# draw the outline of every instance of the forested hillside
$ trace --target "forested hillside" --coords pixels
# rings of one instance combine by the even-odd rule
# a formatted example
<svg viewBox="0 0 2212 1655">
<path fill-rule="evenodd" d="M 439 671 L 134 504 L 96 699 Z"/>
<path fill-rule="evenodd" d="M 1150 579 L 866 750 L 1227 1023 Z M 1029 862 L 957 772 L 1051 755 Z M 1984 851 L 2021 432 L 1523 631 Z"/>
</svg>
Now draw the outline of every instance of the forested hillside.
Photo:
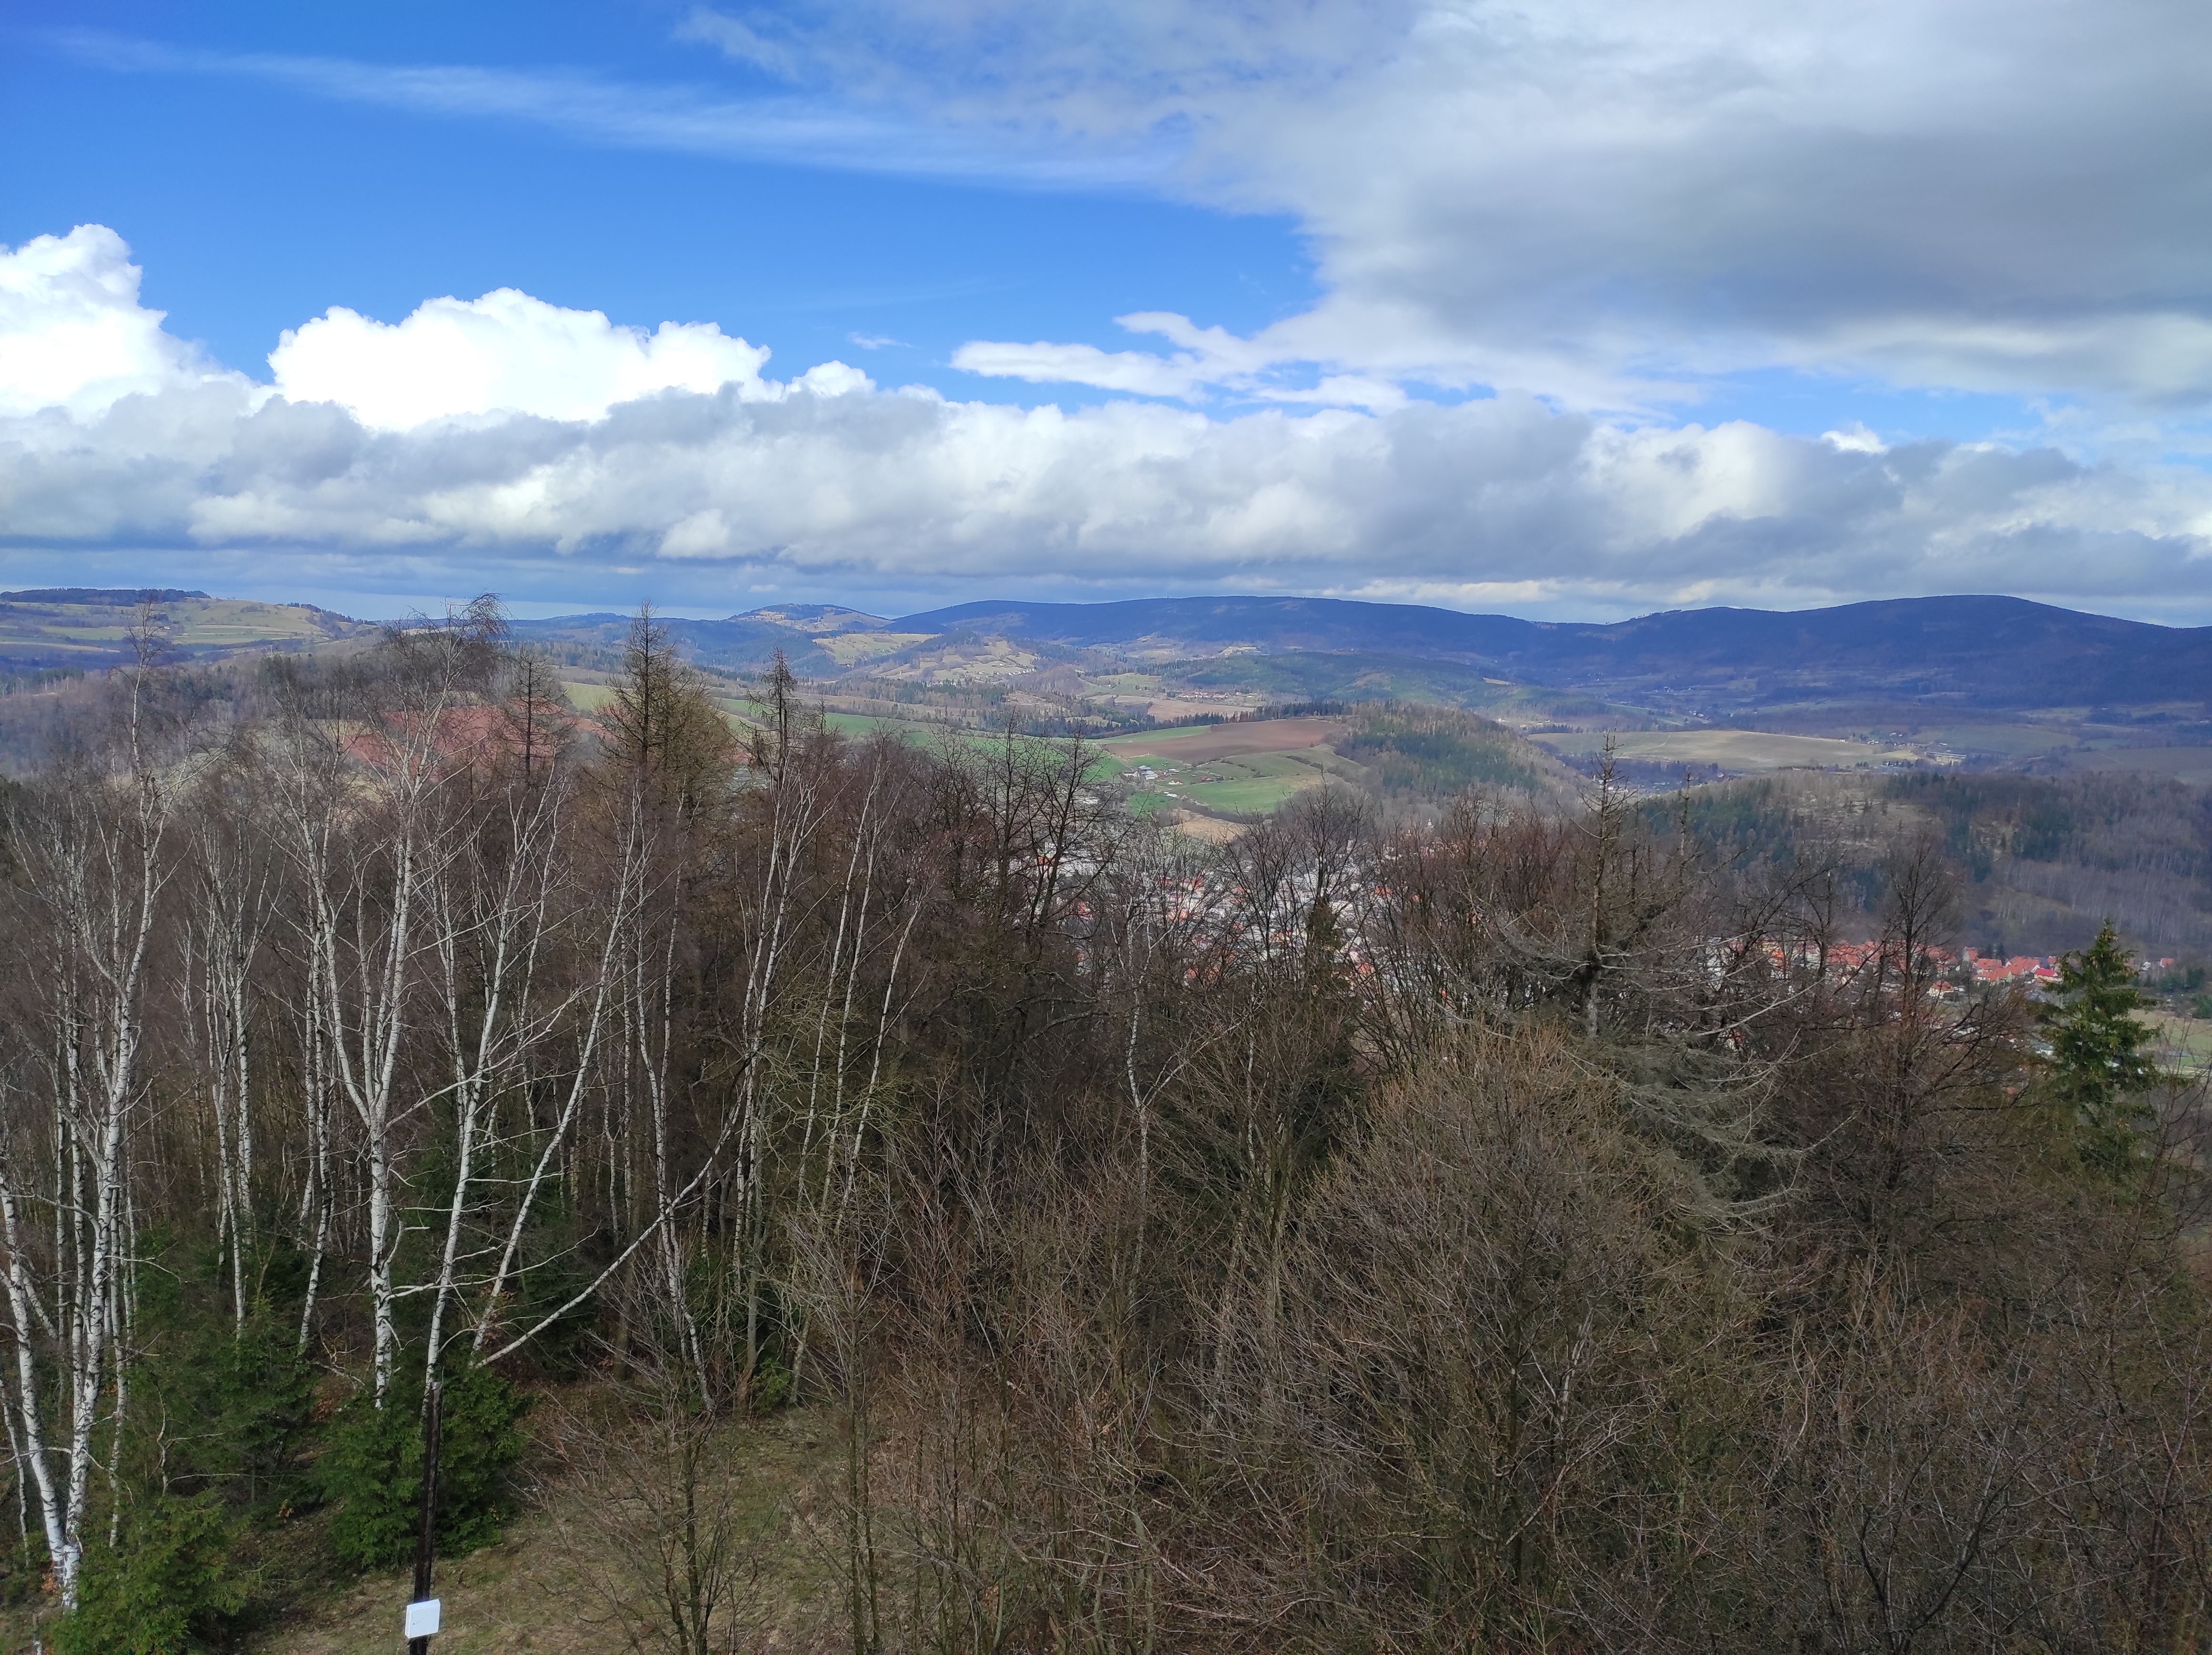
<svg viewBox="0 0 2212 1655">
<path fill-rule="evenodd" d="M 2085 948 L 2108 919 L 2142 945 L 2199 955 L 2212 952 L 2212 791 L 2169 780 L 2123 774 L 2071 779 L 1917 773 L 1864 778 L 1804 773 L 1696 789 L 1680 803 L 1653 802 L 1657 815 L 1680 815 L 1706 851 L 1748 866 L 1834 866 L 1842 900 L 1863 927 L 1879 924 L 1887 850 L 1900 834 L 1926 832 L 1936 838 L 1960 881 L 1959 940 L 1994 954 Z"/>
<path fill-rule="evenodd" d="M 415 1559 L 426 1502 L 441 1559 L 461 1558 L 577 1489 L 574 1595 L 533 1603 L 530 1647 L 898 1651 L 2200 1649 L 2212 1635 L 2212 1488 L 2200 1095 L 2149 1070 L 2107 948 L 2041 1009 L 2011 990 L 1946 994 L 1929 949 L 1955 941 L 1986 811 L 1928 800 L 1838 855 L 1747 856 L 1601 783 L 1579 812 L 1532 806 L 1513 750 L 1467 719 L 1376 711 L 1352 741 L 1385 791 L 1486 779 L 1447 810 L 1380 816 L 1355 788 L 1323 785 L 1211 849 L 1131 815 L 1085 738 L 841 737 L 774 670 L 738 725 L 646 622 L 588 721 L 487 604 L 337 658 L 273 657 L 250 673 L 118 672 L 6 804 L 0 1140 L 14 1636 L 67 1651 L 287 1648 L 302 1615 Z M 775 1420 L 804 1421 L 809 1444 L 763 1515 L 736 1494 Z M 1863 865 L 1875 949 L 1846 951 L 1838 873 Z M 456 1613 L 438 1647 L 490 1648 Z"/>
</svg>

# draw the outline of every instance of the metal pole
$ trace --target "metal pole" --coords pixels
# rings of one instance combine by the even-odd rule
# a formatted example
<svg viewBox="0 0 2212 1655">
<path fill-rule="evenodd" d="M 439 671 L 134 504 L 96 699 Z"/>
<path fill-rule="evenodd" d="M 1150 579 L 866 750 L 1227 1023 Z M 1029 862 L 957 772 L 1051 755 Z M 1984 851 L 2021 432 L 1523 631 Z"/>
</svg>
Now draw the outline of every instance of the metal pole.
<svg viewBox="0 0 2212 1655">
<path fill-rule="evenodd" d="M 434 1374 L 427 1391 L 423 1422 L 423 1452 L 420 1519 L 413 1582 L 413 1600 L 418 1602 L 429 1597 L 433 1581 L 442 1408 L 442 1381 Z M 429 1655 L 430 1636 L 425 1635 L 409 1640 L 409 1655 Z"/>
</svg>

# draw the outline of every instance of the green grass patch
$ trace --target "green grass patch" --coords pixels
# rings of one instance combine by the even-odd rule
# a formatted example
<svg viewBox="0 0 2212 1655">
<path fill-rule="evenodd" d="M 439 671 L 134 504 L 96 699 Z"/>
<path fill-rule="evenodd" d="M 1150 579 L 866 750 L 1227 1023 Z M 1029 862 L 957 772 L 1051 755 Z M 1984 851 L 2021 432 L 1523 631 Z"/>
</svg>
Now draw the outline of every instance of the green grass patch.
<svg viewBox="0 0 2212 1655">
<path fill-rule="evenodd" d="M 1632 731 L 1611 733 L 1614 751 L 1624 761 L 1704 766 L 1713 765 L 1735 771 L 1759 771 L 1795 767 L 1850 768 L 1913 760 L 1917 756 L 1909 749 L 1893 749 L 1845 740 L 1732 729 L 1710 729 L 1687 731 Z M 1607 731 L 1543 733 L 1529 739 L 1561 755 L 1589 756 L 1601 751 L 1608 737 Z"/>
<path fill-rule="evenodd" d="M 1196 784 L 1182 790 L 1188 802 L 1204 808 L 1240 815 L 1267 814 L 1279 808 L 1304 787 L 1316 785 L 1323 779 L 1322 773 L 1309 767 L 1302 776 L 1260 777 L 1209 784 Z"/>
<path fill-rule="evenodd" d="M 1157 772 L 1158 780 L 1139 784 L 1143 791 L 1133 797 L 1131 809 L 1138 812 L 1137 798 L 1159 800 L 1239 816 L 1264 815 L 1277 809 L 1297 791 L 1322 781 L 1330 772 L 1332 756 L 1324 748 L 1294 752 L 1256 754 L 1162 766 Z"/>
</svg>

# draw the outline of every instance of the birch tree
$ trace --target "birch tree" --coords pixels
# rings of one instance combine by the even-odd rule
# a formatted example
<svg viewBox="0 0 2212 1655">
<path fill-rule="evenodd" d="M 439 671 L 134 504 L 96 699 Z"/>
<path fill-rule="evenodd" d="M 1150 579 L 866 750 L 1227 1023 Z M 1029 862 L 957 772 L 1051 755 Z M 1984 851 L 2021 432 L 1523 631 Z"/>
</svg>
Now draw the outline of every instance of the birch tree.
<svg viewBox="0 0 2212 1655">
<path fill-rule="evenodd" d="M 242 779 L 227 765 L 203 782 L 195 800 L 190 831 L 190 861 L 180 934 L 182 1021 L 206 1101 L 212 1131 L 218 1248 L 228 1257 L 234 1323 L 244 1325 L 252 1296 L 247 1280 L 256 1242 L 254 1076 L 252 1033 L 256 967 L 275 915 L 276 882 L 266 846 L 251 823 L 226 797 Z"/>
<path fill-rule="evenodd" d="M 360 1125 L 367 1184 L 366 1264 L 373 1326 L 372 1385 L 380 1407 L 389 1391 L 398 1354 L 396 1260 L 404 1235 L 404 1135 L 425 1100 L 405 1091 L 405 1068 L 421 1036 L 425 973 L 433 952 L 435 891 L 459 849 L 448 791 L 460 767 L 450 750 L 466 741 L 453 716 L 489 673 L 499 623 L 496 610 L 478 605 L 452 627 L 387 634 L 376 664 L 385 676 L 358 686 L 349 711 L 370 716 L 343 719 L 296 698 L 289 707 L 277 760 L 282 829 L 298 890 L 294 929 L 301 979 L 297 991 L 314 1003 L 304 1021 L 318 1038 L 332 1089 Z"/>
<path fill-rule="evenodd" d="M 167 836 L 175 801 L 173 767 L 161 764 L 143 671 L 128 676 L 117 754 L 89 758 L 49 779 L 10 824 L 22 875 L 15 911 L 26 1004 L 11 1028 L 0 1111 L 0 1223 L 16 1381 L 8 1397 L 64 1605 L 76 1605 L 100 1427 L 119 1434 L 125 1408 L 135 1224 L 130 1199 L 137 1139 L 149 1101 L 145 1056 L 149 985 L 156 970 L 163 894 L 175 871 Z"/>
</svg>

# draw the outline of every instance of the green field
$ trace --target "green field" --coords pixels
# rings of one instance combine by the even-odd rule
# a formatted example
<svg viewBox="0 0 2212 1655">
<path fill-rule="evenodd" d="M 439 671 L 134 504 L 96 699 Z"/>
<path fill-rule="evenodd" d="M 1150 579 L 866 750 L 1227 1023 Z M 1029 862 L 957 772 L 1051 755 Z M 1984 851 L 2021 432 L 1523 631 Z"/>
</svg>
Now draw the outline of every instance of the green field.
<svg viewBox="0 0 2212 1655">
<path fill-rule="evenodd" d="M 1915 761 L 1922 756 L 1907 749 L 1892 749 L 1853 741 L 1741 730 L 1620 732 L 1582 731 L 1534 734 L 1529 739 L 1564 756 L 1595 756 L 1610 738 L 1618 758 L 1635 761 L 1719 767 L 1727 771 L 1750 772 L 1796 768 L 1850 768 Z"/>
<path fill-rule="evenodd" d="M 2187 1072 L 2203 1074 L 2212 1070 L 2212 1021 L 2184 1017 L 2156 1018 L 2160 1044 L 2179 1054 L 2179 1066 Z"/>
<path fill-rule="evenodd" d="M 1180 791 L 1184 801 L 1198 808 L 1240 815 L 1263 814 L 1277 809 L 1297 792 L 1325 781 L 1328 773 L 1321 754 L 1292 753 L 1247 755 L 1218 760 L 1183 767 L 1179 773 L 1189 779 Z"/>
<path fill-rule="evenodd" d="M 1278 809 L 1295 794 L 1351 769 L 1323 745 L 1285 751 L 1264 751 L 1180 760 L 1128 749 L 1151 744 L 1141 737 L 1115 743 L 1112 769 L 1135 788 L 1130 808 L 1138 812 L 1170 804 L 1239 817 L 1263 815 Z M 1149 779 L 1137 774 L 1139 765 L 1154 770 Z M 1194 733 L 1160 731 L 1158 737 Z M 1174 742 L 1163 743 L 1172 752 Z"/>
<path fill-rule="evenodd" d="M 1121 792 L 1133 815 L 1174 808 L 1230 821 L 1246 821 L 1274 812 L 1298 793 L 1332 779 L 1360 782 L 1367 773 L 1329 744 L 1346 732 L 1342 718 L 1300 718 L 1173 726 L 1092 743 L 1089 783 L 1106 793 Z M 884 736 L 929 747 L 950 737 L 986 754 L 995 750 L 1005 739 L 1001 733 L 873 712 L 824 711 L 824 727 L 851 740 Z M 592 713 L 604 706 L 614 692 L 603 683 L 569 683 L 568 688 L 579 709 Z M 721 704 L 732 717 L 744 718 L 751 705 L 726 699 Z M 1024 737 L 1056 748 L 1060 739 Z"/>
</svg>

